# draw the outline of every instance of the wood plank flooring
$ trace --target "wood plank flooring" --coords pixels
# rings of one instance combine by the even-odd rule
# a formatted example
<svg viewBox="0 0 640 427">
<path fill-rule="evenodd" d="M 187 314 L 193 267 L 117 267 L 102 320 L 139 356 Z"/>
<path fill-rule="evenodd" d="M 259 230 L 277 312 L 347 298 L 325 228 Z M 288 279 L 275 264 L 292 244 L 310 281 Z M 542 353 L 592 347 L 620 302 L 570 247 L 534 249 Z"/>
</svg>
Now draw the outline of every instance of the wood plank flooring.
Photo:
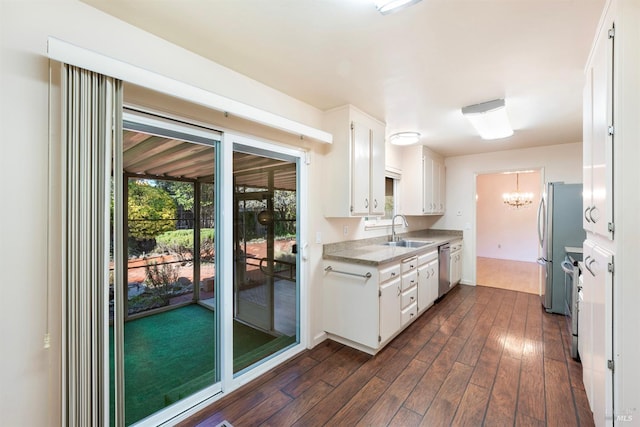
<svg viewBox="0 0 640 427">
<path fill-rule="evenodd" d="M 459 285 L 418 319 L 374 357 L 329 340 L 325 341 L 225 397 L 181 424 L 185 426 L 216 426 L 225 419 L 235 427 L 252 426 L 354 426 L 545 426 L 592 426 L 593 422 L 582 383 L 581 365 L 569 357 L 569 337 L 564 317 L 543 312 L 538 296 L 509 290 Z"/>
</svg>

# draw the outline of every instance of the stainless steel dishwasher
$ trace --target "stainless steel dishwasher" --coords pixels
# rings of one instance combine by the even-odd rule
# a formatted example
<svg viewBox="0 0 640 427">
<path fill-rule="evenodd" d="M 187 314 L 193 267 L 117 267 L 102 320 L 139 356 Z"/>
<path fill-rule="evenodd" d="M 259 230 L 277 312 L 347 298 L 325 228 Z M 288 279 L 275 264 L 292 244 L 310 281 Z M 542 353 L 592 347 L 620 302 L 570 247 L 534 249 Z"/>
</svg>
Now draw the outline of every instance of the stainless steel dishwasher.
<svg viewBox="0 0 640 427">
<path fill-rule="evenodd" d="M 438 247 L 439 273 L 438 298 L 442 297 L 445 294 L 449 291 L 450 287 L 450 246 L 448 243 L 442 245 Z"/>
</svg>

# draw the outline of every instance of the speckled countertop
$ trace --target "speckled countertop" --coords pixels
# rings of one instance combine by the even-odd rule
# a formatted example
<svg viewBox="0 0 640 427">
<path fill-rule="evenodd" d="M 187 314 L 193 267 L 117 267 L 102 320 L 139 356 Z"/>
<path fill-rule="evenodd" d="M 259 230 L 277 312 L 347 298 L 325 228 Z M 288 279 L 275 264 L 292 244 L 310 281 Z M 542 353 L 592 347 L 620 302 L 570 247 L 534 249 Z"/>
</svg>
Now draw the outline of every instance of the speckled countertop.
<svg viewBox="0 0 640 427">
<path fill-rule="evenodd" d="M 418 248 L 398 247 L 384 245 L 385 242 L 389 241 L 389 236 L 383 236 L 374 238 L 341 242 L 323 245 L 323 259 L 330 260 L 347 262 L 366 265 L 377 265 L 403 259 L 414 254 L 428 252 L 431 250 L 437 250 L 438 246 L 451 241 L 462 240 L 463 232 L 459 230 L 437 230 L 429 229 L 400 234 L 397 235 L 401 239 L 421 241 L 429 241 L 429 244 Z"/>
</svg>

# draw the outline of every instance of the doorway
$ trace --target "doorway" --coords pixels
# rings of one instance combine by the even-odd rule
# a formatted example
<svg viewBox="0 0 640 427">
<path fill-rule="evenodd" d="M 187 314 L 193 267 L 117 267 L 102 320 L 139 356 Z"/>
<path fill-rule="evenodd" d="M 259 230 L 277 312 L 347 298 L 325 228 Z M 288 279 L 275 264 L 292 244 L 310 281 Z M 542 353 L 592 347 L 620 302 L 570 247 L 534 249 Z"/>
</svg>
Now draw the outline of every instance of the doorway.
<svg viewBox="0 0 640 427">
<path fill-rule="evenodd" d="M 476 222 L 477 226 L 476 249 L 476 285 L 513 290 L 539 295 L 540 289 L 539 269 L 536 261 L 538 254 L 537 223 L 537 204 L 541 196 L 541 170 L 536 169 L 478 174 L 476 178 Z M 506 204 L 505 199 L 506 195 L 515 192 L 522 194 L 528 193 L 527 200 L 520 203 Z"/>
</svg>

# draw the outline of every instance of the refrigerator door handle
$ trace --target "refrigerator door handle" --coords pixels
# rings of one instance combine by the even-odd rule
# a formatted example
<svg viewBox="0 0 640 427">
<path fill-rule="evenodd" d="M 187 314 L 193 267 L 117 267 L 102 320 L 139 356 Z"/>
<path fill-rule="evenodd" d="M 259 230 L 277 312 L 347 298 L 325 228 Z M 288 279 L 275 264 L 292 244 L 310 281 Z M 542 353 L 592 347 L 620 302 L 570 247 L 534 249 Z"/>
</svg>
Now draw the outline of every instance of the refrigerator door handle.
<svg viewBox="0 0 640 427">
<path fill-rule="evenodd" d="M 537 259 L 537 263 L 542 266 L 546 266 L 546 264 L 551 261 L 549 261 L 542 257 L 540 257 Z"/>
<path fill-rule="evenodd" d="M 546 219 L 545 217 L 546 215 L 544 203 L 544 198 L 542 196 L 539 204 L 537 213 L 538 229 L 538 233 L 539 243 L 542 248 L 543 246 L 543 237 L 546 231 Z"/>
</svg>

